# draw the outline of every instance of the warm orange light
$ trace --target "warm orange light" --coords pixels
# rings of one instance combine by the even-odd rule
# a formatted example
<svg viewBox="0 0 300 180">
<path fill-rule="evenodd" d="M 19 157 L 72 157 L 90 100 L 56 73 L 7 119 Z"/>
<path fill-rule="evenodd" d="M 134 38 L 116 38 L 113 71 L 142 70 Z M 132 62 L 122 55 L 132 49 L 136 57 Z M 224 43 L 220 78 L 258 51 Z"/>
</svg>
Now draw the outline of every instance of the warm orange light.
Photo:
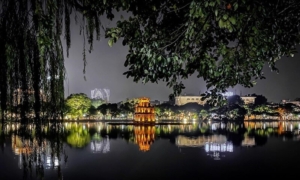
<svg viewBox="0 0 300 180">
<path fill-rule="evenodd" d="M 146 97 L 141 97 L 143 98 L 139 98 L 139 101 L 137 105 L 136 104 L 134 119 L 137 122 L 153 122 L 155 119 L 155 115 L 154 106 L 153 108 L 150 104 L 150 99 Z"/>
</svg>

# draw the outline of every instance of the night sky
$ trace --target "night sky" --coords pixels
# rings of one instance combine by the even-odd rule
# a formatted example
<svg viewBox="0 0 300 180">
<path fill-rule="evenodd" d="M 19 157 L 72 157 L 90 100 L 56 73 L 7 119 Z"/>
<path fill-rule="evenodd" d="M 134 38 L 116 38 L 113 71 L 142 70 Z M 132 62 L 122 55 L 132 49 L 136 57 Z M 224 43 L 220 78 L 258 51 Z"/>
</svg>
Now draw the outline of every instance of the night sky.
<svg viewBox="0 0 300 180">
<path fill-rule="evenodd" d="M 69 58 L 65 57 L 65 65 L 69 81 L 69 94 L 82 92 L 91 97 L 91 90 L 97 88 L 107 88 L 111 90 L 110 102 L 118 102 L 130 98 L 145 96 L 149 97 L 153 100 L 168 100 L 168 95 L 172 93 L 172 89 L 166 87 L 166 83 L 162 82 L 155 84 L 149 83 L 145 84 L 133 82 L 132 78 L 127 79 L 122 73 L 128 70 L 124 66 L 128 48 L 121 45 L 121 41 L 120 41 L 112 47 L 109 47 L 107 43 L 108 40 L 103 37 L 100 41 L 94 41 L 94 49 L 91 54 L 87 53 L 86 81 L 84 80 L 82 55 L 83 45 L 83 41 L 82 36 L 79 35 L 79 28 L 74 26 L 72 28 L 72 40 Z M 300 97 L 300 82 L 298 79 L 300 76 L 299 66 L 300 68 L 300 55 L 296 54 L 293 58 L 283 58 L 277 62 L 277 66 L 279 69 L 279 74 L 272 72 L 267 65 L 264 69 L 264 73 L 267 79 L 258 81 L 255 87 L 249 89 L 238 86 L 227 90 L 240 94 L 242 92 L 243 95 L 251 93 L 262 94 L 266 96 L 269 101 L 278 102 L 283 99 L 295 99 L 296 97 Z M 205 83 L 202 78 L 198 79 L 195 75 L 184 81 L 186 88 L 183 93 L 193 94 L 197 95 L 206 91 Z M 66 79 L 65 88 L 65 96 L 68 97 L 68 84 Z"/>
</svg>

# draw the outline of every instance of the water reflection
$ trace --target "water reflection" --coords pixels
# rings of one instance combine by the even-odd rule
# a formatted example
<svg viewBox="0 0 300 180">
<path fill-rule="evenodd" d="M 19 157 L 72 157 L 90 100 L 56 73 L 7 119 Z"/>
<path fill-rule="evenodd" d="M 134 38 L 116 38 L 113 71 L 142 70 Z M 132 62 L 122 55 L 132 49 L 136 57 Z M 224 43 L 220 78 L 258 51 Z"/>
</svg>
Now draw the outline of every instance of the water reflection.
<svg viewBox="0 0 300 180">
<path fill-rule="evenodd" d="M 233 144 L 226 139 L 228 138 L 224 135 L 213 135 L 193 137 L 181 136 L 181 135 L 176 138 L 176 144 L 179 148 L 190 147 L 203 147 L 208 155 L 214 158 L 214 160 L 220 160 L 220 153 L 229 152 L 233 152 Z M 225 155 L 222 156 L 225 157 Z"/>
<path fill-rule="evenodd" d="M 64 138 L 61 130 L 61 126 L 57 124 L 33 125 L 35 124 L 23 125 L 16 123 L 7 123 L 2 125 L 1 138 L 2 140 L 0 142 L 1 146 L 6 148 L 7 138 L 11 143 L 11 149 L 14 153 L 17 158 L 18 162 L 18 168 L 23 170 L 23 179 L 31 178 L 44 179 L 44 174 L 46 169 L 53 169 L 57 171 L 57 178 L 62 179 L 61 167 L 66 164 L 67 160 L 67 156 L 65 150 L 64 151 L 63 138 Z"/>
<path fill-rule="evenodd" d="M 91 146 L 91 151 L 94 153 L 106 153 L 110 151 L 110 143 L 109 138 L 107 135 L 106 138 L 102 139 L 99 135 L 96 134 L 93 140 L 90 145 L 91 145 L 90 148 Z"/>
<path fill-rule="evenodd" d="M 73 147 L 77 148 L 81 148 L 86 146 L 90 143 L 91 139 L 90 135 L 87 128 L 86 128 L 85 124 L 81 124 L 73 123 L 74 124 L 69 124 L 69 127 L 68 125 L 64 127 L 65 132 L 66 130 L 67 136 L 67 144 L 68 144 Z"/>
<path fill-rule="evenodd" d="M 68 159 L 68 153 L 65 147 L 81 149 L 87 148 L 91 154 L 106 154 L 114 150 L 111 144 L 116 139 L 123 140 L 135 147 L 142 152 L 146 152 L 151 151 L 151 147 L 160 139 L 165 139 L 176 146 L 181 150 L 192 148 L 198 148 L 200 152 L 204 152 L 215 160 L 220 160 L 228 155 L 228 153 L 234 153 L 236 147 L 246 147 L 261 146 L 265 145 L 270 137 L 274 137 L 279 138 L 283 141 L 293 140 L 298 141 L 300 140 L 299 122 L 253 122 L 237 123 L 231 122 L 227 123 L 219 122 L 205 122 L 189 124 L 173 125 L 138 126 L 130 125 L 116 125 L 105 123 L 61 123 L 53 124 L 49 123 L 38 125 L 31 124 L 25 125 L 9 122 L 4 124 L 0 124 L 0 146 L 3 151 L 10 148 L 18 160 L 16 165 L 23 171 L 23 179 L 30 178 L 43 179 L 46 170 L 56 170 L 58 179 L 63 179 L 62 168 L 66 167 Z"/>
<path fill-rule="evenodd" d="M 145 152 L 150 150 L 151 143 L 152 144 L 155 140 L 155 126 L 135 126 L 134 129 L 135 140 L 134 142 L 139 146 L 139 150 Z"/>
</svg>

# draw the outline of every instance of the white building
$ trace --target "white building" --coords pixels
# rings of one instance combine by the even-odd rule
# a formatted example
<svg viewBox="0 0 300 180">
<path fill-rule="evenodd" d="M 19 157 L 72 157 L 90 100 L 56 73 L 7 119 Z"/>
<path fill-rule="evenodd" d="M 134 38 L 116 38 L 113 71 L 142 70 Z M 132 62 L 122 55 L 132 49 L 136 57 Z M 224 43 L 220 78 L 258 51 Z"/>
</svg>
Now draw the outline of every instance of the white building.
<svg viewBox="0 0 300 180">
<path fill-rule="evenodd" d="M 287 104 L 288 103 L 293 104 L 297 106 L 300 106 L 300 101 L 294 101 L 286 100 L 282 100 L 282 104 Z"/>
<path fill-rule="evenodd" d="M 247 96 L 241 96 L 242 101 L 243 99 L 244 104 L 254 104 L 255 102 L 255 98 L 257 97 Z"/>
<path fill-rule="evenodd" d="M 208 101 L 206 100 L 201 100 L 203 96 L 177 96 L 175 99 L 175 105 L 182 106 L 180 105 L 184 105 L 188 103 L 198 103 L 199 105 L 203 105 Z"/>
</svg>

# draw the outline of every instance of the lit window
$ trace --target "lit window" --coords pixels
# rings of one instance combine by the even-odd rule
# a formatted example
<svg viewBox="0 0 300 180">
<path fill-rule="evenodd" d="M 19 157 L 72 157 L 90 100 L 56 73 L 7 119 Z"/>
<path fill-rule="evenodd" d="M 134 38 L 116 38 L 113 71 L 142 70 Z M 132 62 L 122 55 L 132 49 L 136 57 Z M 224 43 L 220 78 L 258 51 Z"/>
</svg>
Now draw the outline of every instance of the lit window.
<svg viewBox="0 0 300 180">
<path fill-rule="evenodd" d="M 190 100 L 190 98 L 187 98 L 187 100 Z"/>
<path fill-rule="evenodd" d="M 193 100 L 194 100 L 194 98 L 190 99 Z"/>
</svg>

